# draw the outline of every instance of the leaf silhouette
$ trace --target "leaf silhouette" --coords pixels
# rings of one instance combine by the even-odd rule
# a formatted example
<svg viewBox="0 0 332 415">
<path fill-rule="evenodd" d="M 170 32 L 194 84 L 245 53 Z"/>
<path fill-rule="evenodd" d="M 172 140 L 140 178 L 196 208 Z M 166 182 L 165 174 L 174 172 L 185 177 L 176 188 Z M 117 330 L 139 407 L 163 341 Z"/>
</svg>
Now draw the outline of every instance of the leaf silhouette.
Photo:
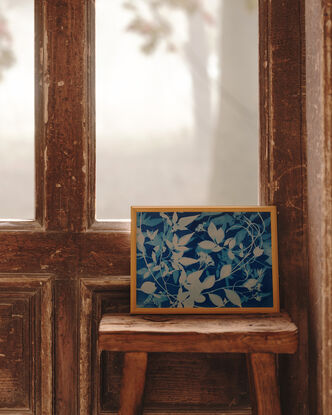
<svg viewBox="0 0 332 415">
<path fill-rule="evenodd" d="M 153 231 L 153 233 L 148 230 L 147 229 L 147 234 L 150 240 L 154 240 L 154 239 L 156 236 L 158 232 L 158 228 L 157 231 L 156 229 L 154 233 Z"/>
<path fill-rule="evenodd" d="M 198 245 L 202 248 L 208 250 L 212 250 L 218 246 L 214 242 L 205 240 L 205 241 L 200 242 Z"/>
<path fill-rule="evenodd" d="M 179 263 L 180 263 L 184 266 L 188 266 L 198 262 L 198 260 L 193 258 L 185 257 L 183 257 L 179 259 Z"/>
<path fill-rule="evenodd" d="M 232 249 L 233 249 L 236 243 L 236 240 L 233 238 L 232 238 L 229 243 L 229 248 Z"/>
<path fill-rule="evenodd" d="M 145 238 L 142 232 L 139 232 L 137 238 L 137 240 L 138 244 L 143 245 L 144 243 Z"/>
<path fill-rule="evenodd" d="M 177 251 L 178 251 L 183 253 L 189 250 L 190 249 L 185 246 L 177 245 L 174 247 Z"/>
<path fill-rule="evenodd" d="M 177 297 L 178 301 L 182 302 L 186 300 L 189 296 L 190 295 L 189 291 L 185 291 L 184 293 L 181 287 L 178 292 L 178 293 Z"/>
<path fill-rule="evenodd" d="M 176 223 L 178 219 L 178 216 L 176 212 L 174 212 L 173 215 L 172 219 L 173 223 Z"/>
<path fill-rule="evenodd" d="M 212 222 L 211 222 L 208 228 L 208 233 L 210 237 L 210 238 L 218 244 L 220 244 L 224 237 L 225 236 L 224 231 L 221 226 L 218 230 L 216 227 L 214 223 Z"/>
<path fill-rule="evenodd" d="M 246 281 L 243 285 L 243 287 L 247 288 L 248 290 L 252 290 L 253 287 L 257 284 L 257 280 L 255 279 L 250 279 Z"/>
<path fill-rule="evenodd" d="M 211 239 L 215 241 L 216 241 L 217 233 L 217 229 L 214 223 L 212 222 L 210 222 L 210 224 L 208 228 L 208 233 Z"/>
<path fill-rule="evenodd" d="M 256 247 L 253 252 L 254 256 L 257 257 L 261 256 L 264 252 L 264 250 L 259 247 Z"/>
<path fill-rule="evenodd" d="M 203 281 L 202 286 L 203 284 L 203 289 L 208 289 L 213 287 L 215 283 L 215 277 L 216 276 L 212 275 L 210 276 L 209 276 Z"/>
<path fill-rule="evenodd" d="M 220 252 L 222 249 L 222 247 L 218 245 L 217 245 L 211 250 L 214 252 Z"/>
<path fill-rule="evenodd" d="M 137 248 L 142 252 L 144 252 L 144 242 L 145 238 L 142 232 L 139 232 L 137 236 Z"/>
<path fill-rule="evenodd" d="M 216 242 L 219 244 L 223 240 L 225 235 L 223 229 L 220 227 L 217 232 L 216 238 Z"/>
<path fill-rule="evenodd" d="M 226 264 L 228 265 L 224 265 L 221 269 L 220 274 L 220 279 L 223 279 L 227 277 L 231 274 L 232 268 L 230 264 Z"/>
<path fill-rule="evenodd" d="M 172 242 L 168 241 L 170 240 L 165 240 L 166 244 L 171 251 L 173 249 L 173 245 Z"/>
<path fill-rule="evenodd" d="M 140 290 L 146 293 L 147 294 L 151 294 L 156 290 L 156 286 L 155 283 L 151 282 L 144 282 L 141 287 Z"/>
<path fill-rule="evenodd" d="M 218 307 L 222 307 L 224 304 L 223 299 L 219 296 L 215 294 L 208 294 L 209 297 L 212 303 Z"/>
<path fill-rule="evenodd" d="M 180 238 L 178 242 L 178 245 L 186 245 L 189 241 L 191 238 L 193 234 L 194 233 L 189 233 L 191 234 L 188 234 Z"/>
<path fill-rule="evenodd" d="M 143 276 L 143 279 L 145 279 L 149 277 L 150 275 L 150 271 L 146 271 Z"/>
<path fill-rule="evenodd" d="M 188 275 L 187 278 L 188 283 L 193 284 L 197 282 L 201 276 L 203 272 L 203 270 L 198 270 L 200 271 L 196 271 Z"/>
<path fill-rule="evenodd" d="M 201 303 L 205 302 L 206 299 L 204 295 L 202 294 L 198 294 L 200 295 L 195 296 L 194 301 L 200 303 Z"/>
<path fill-rule="evenodd" d="M 178 222 L 179 226 L 182 228 L 187 226 L 195 220 L 195 219 L 199 217 L 199 215 L 195 215 L 193 216 L 189 216 L 180 218 Z"/>
<path fill-rule="evenodd" d="M 187 280 L 187 276 L 184 270 L 182 270 L 179 281 L 181 285 L 182 284 L 183 285 L 186 281 Z"/>
<path fill-rule="evenodd" d="M 241 307 L 242 305 L 241 300 L 238 294 L 232 290 L 226 289 L 224 289 L 226 296 L 230 302 L 237 306 Z"/>
</svg>

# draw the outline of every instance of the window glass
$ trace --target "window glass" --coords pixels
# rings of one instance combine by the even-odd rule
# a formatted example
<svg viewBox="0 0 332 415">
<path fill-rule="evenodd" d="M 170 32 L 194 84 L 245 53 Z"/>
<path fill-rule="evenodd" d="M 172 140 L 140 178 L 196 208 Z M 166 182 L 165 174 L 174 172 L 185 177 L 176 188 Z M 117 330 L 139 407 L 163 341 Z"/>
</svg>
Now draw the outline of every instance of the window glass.
<svg viewBox="0 0 332 415">
<path fill-rule="evenodd" d="M 1 193 L 0 218 L 30 219 L 34 218 L 34 71 L 34 0 L 1 0 L 0 5 L 0 189 Z"/>
<path fill-rule="evenodd" d="M 96 0 L 96 95 L 97 149 L 97 218 L 128 219 L 131 205 L 199 205 L 258 204 L 258 0 Z"/>
</svg>

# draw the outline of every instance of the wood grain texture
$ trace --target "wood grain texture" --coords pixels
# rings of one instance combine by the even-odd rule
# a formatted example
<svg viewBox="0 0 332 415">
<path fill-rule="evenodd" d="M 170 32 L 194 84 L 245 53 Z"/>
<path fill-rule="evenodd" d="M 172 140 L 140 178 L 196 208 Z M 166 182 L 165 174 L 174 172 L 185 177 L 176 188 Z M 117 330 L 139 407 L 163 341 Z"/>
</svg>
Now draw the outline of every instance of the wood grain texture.
<svg viewBox="0 0 332 415">
<path fill-rule="evenodd" d="M 331 147 L 332 133 L 332 1 L 316 1 L 308 0 L 306 4 L 306 38 L 307 106 L 308 182 L 309 265 L 310 277 L 310 350 L 311 354 L 310 377 L 311 412 L 319 415 L 332 413 L 332 359 L 331 341 L 332 337 L 332 287 L 331 283 L 332 267 L 332 151 Z"/>
<path fill-rule="evenodd" d="M 53 363 L 52 352 L 53 342 L 52 319 L 52 277 L 44 275 L 20 275 L 0 274 L 0 336 L 1 340 L 0 345 L 0 414 L 5 413 L 30 413 L 34 415 L 50 415 L 53 410 L 53 393 L 52 389 L 53 377 Z M 4 396 L 1 392 L 5 392 Z"/>
<path fill-rule="evenodd" d="M 78 346 L 78 311 L 77 313 L 78 301 L 77 295 L 78 289 L 78 281 L 67 279 L 65 280 L 59 280 L 55 281 L 54 297 L 54 314 L 56 330 L 55 343 L 55 363 L 56 367 L 55 388 L 55 414 L 78 414 L 78 352 L 77 354 Z"/>
<path fill-rule="evenodd" d="M 144 404 L 144 411 L 158 411 L 171 413 L 175 412 L 190 413 L 198 411 L 222 411 L 226 409 L 234 411 L 249 407 L 249 396 L 244 355 L 194 353 L 196 354 L 180 353 L 150 353 L 149 357 L 146 381 Z M 114 411 L 118 409 L 121 383 L 124 353 L 113 352 L 107 353 L 103 351 L 102 356 L 103 377 L 107 382 L 103 381 L 102 394 L 103 412 Z"/>
<path fill-rule="evenodd" d="M 304 1 L 291 0 L 279 2 L 260 0 L 260 31 L 263 44 L 260 49 L 261 121 L 261 156 L 260 171 L 261 203 L 277 205 L 278 209 L 279 267 L 281 308 L 287 311 L 299 328 L 299 348 L 297 354 L 280 358 L 281 400 L 284 412 L 288 415 L 308 415 L 308 284 L 307 243 L 307 207 L 305 120 L 304 81 L 305 72 L 304 29 Z"/>
<path fill-rule="evenodd" d="M 246 365 L 247 369 L 248 379 L 250 394 L 251 407 L 252 411 L 252 415 L 257 415 L 257 410 L 258 412 L 257 406 L 257 402 L 255 390 L 255 386 L 254 379 L 251 362 L 250 358 L 250 354 L 246 354 Z"/>
<path fill-rule="evenodd" d="M 297 346 L 297 327 L 285 316 L 265 316 L 261 318 L 257 317 L 223 316 L 218 317 L 202 316 L 169 316 L 164 318 L 160 316 L 147 317 L 120 315 L 104 315 L 99 326 L 99 350 L 132 352 L 136 351 L 163 352 L 244 353 L 255 351 L 281 353 L 295 353 Z"/>
<path fill-rule="evenodd" d="M 249 355 L 249 359 L 253 382 L 255 392 L 256 404 L 255 412 L 253 412 L 253 415 L 281 415 L 281 412 L 279 396 L 279 388 L 277 383 L 276 368 L 275 362 L 276 358 L 275 354 L 263 353 L 253 353 Z"/>
<path fill-rule="evenodd" d="M 120 404 L 119 415 L 141 415 L 143 411 L 143 400 L 148 357 L 147 353 L 139 352 L 141 353 L 132 352 L 130 353 L 125 353 L 123 371 L 120 399 Z"/>
<path fill-rule="evenodd" d="M 7 293 L 1 291 L 0 298 L 0 335 L 2 340 L 0 344 L 0 414 L 7 408 L 13 410 L 20 408 L 27 410 L 34 408 L 36 403 L 33 397 L 33 390 L 32 381 L 35 370 L 35 365 L 30 372 L 30 367 L 35 357 L 32 343 L 29 336 L 31 322 L 29 316 L 31 297 L 31 293 L 27 292 Z M 32 341 L 34 341 L 33 335 Z"/>
<path fill-rule="evenodd" d="M 113 278 L 84 278 L 80 279 L 79 316 L 79 330 L 80 334 L 79 355 L 79 388 L 80 392 L 79 397 L 79 415 L 89 415 L 91 412 L 96 414 L 100 412 L 101 403 L 99 398 L 101 394 L 100 391 L 100 353 L 98 349 L 98 325 L 102 314 L 103 300 L 105 296 L 109 298 L 112 303 L 112 311 L 116 312 L 118 295 L 117 297 L 116 293 L 120 293 L 120 304 L 123 303 L 123 297 L 127 299 L 129 290 L 129 281 L 128 277 L 117 277 Z"/>
<path fill-rule="evenodd" d="M 35 11 L 35 51 L 34 55 L 35 67 L 35 152 L 35 219 L 39 226 L 43 226 L 45 217 L 44 213 L 45 209 L 45 179 L 45 149 L 46 145 L 45 138 L 45 124 L 47 109 L 48 90 L 49 82 L 48 63 L 49 65 L 47 52 L 48 48 L 48 34 L 46 28 L 46 1 L 34 1 Z"/>
<path fill-rule="evenodd" d="M 76 274 L 89 275 L 130 275 L 130 261 L 129 254 L 130 250 L 129 233 L 115 232 L 106 233 L 102 231 L 83 233 L 46 232 L 40 231 L 16 231 L 0 231 L 0 272 L 50 272 L 62 275 L 70 274 L 72 279 Z"/>
<path fill-rule="evenodd" d="M 91 164 L 90 149 L 93 153 L 93 140 L 90 136 L 91 130 L 89 123 L 92 115 L 89 111 L 90 100 L 86 98 L 92 96 L 88 73 L 87 45 L 92 45 L 88 42 L 89 14 L 91 2 L 83 2 L 79 0 L 56 0 L 51 2 L 47 1 L 42 2 L 43 25 L 42 32 L 39 36 L 41 62 L 38 66 L 43 83 L 42 91 L 43 115 L 43 120 L 39 119 L 39 124 L 43 123 L 39 138 L 37 154 L 42 156 L 37 162 L 41 162 L 43 166 L 37 168 L 38 189 L 42 194 L 44 208 L 40 211 L 40 201 L 37 205 L 39 210 L 37 213 L 46 229 L 55 230 L 79 231 L 87 228 L 87 216 L 89 179 L 93 180 L 94 174 Z"/>
</svg>

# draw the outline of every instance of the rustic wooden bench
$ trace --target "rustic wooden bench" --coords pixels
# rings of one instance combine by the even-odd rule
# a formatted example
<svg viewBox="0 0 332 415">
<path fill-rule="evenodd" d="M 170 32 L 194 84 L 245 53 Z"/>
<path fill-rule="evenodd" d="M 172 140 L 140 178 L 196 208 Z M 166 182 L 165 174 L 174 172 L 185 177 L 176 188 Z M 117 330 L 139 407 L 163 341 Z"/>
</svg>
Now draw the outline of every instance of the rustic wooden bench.
<svg viewBox="0 0 332 415">
<path fill-rule="evenodd" d="M 291 354 L 296 352 L 298 339 L 297 328 L 286 314 L 266 315 L 207 316 L 203 315 L 141 316 L 112 314 L 102 316 L 99 328 L 99 350 L 125 352 L 120 401 L 120 415 L 139 415 L 142 411 L 143 399 L 148 353 L 155 352 L 222 353 L 245 353 L 247 357 L 248 371 L 253 407 L 253 415 L 281 415 L 276 368 L 276 354 L 283 353 Z"/>
</svg>

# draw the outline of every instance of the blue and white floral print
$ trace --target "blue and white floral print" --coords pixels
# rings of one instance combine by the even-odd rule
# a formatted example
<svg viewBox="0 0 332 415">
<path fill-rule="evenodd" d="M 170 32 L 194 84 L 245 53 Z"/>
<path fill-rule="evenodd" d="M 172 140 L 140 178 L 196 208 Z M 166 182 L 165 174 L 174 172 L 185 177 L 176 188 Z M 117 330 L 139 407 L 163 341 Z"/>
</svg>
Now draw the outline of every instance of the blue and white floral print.
<svg viewBox="0 0 332 415">
<path fill-rule="evenodd" d="M 273 307 L 272 251 L 271 246 L 271 212 L 249 212 L 136 212 L 136 308 L 240 308 Z"/>
</svg>

